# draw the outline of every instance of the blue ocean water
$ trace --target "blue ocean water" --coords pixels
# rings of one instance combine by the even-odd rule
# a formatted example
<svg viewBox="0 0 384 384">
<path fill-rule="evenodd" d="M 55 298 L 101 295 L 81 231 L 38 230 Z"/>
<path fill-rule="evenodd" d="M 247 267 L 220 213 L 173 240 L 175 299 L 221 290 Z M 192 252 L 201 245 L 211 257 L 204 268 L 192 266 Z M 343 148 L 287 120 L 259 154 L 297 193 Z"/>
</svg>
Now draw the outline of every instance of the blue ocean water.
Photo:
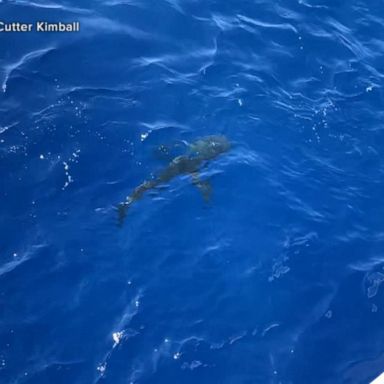
<svg viewBox="0 0 384 384">
<path fill-rule="evenodd" d="M 368 383 L 384 371 L 384 288 L 384 206 L 384 121 L 383 94 L 384 60 L 384 10 L 382 1 L 266 0 L 70 0 L 0 1 L 1 22 L 81 22 L 80 33 L 0 33 L 0 219 L 0 383 L 38 384 L 134 384 Z M 212 199 L 206 203 L 186 175 L 176 178 L 159 190 L 148 193 L 129 210 L 123 226 L 117 226 L 116 206 L 138 185 L 167 166 L 168 158 L 158 148 L 170 148 L 171 155 L 177 146 L 211 134 L 228 136 L 232 143 L 231 151 L 207 164 L 201 175 L 212 182 Z"/>
</svg>

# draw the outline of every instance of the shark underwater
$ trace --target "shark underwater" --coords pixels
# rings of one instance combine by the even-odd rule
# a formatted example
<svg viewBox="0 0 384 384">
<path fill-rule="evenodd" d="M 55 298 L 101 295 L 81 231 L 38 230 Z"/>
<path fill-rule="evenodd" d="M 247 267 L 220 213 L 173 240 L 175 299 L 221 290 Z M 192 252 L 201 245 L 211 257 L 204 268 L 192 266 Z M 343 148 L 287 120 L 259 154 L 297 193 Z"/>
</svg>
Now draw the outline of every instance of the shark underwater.
<svg viewBox="0 0 384 384">
<path fill-rule="evenodd" d="M 199 189 L 202 194 L 204 199 L 208 200 L 211 194 L 211 187 L 209 181 L 200 179 L 199 171 L 207 165 L 209 161 L 213 160 L 230 150 L 231 144 L 227 137 L 221 135 L 213 135 L 203 137 L 190 144 L 187 145 L 187 149 L 185 154 L 173 158 L 165 169 L 158 174 L 155 178 L 145 181 L 135 188 L 131 194 L 122 202 L 117 206 L 119 224 L 122 225 L 127 214 L 129 207 L 138 200 L 142 198 L 145 193 L 171 181 L 173 179 L 181 175 L 191 175 L 193 184 Z"/>
</svg>

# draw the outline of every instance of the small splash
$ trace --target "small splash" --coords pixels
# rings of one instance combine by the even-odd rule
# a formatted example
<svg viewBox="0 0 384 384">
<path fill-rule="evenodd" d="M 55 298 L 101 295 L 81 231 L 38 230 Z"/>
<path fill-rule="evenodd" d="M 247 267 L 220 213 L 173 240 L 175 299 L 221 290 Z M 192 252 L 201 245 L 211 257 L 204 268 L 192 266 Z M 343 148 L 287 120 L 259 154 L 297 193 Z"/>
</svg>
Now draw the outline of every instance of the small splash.
<svg viewBox="0 0 384 384">
<path fill-rule="evenodd" d="M 229 344 L 230 345 L 231 345 L 242 339 L 247 335 L 247 331 L 243 331 L 241 334 L 230 337 L 228 342 Z"/>
<path fill-rule="evenodd" d="M 112 338 L 114 341 L 114 346 L 112 347 L 116 347 L 119 344 L 122 339 L 124 335 L 124 332 L 120 331 L 122 332 L 115 332 L 112 334 Z"/>
<path fill-rule="evenodd" d="M 65 172 L 66 180 L 62 189 L 63 190 L 65 190 L 70 184 L 74 182 L 74 180 L 71 174 L 70 173 L 70 168 L 69 163 L 78 163 L 79 155 L 81 151 L 78 149 L 72 153 L 68 161 L 63 161 L 64 170 Z"/>
<path fill-rule="evenodd" d="M 274 323 L 266 327 L 263 331 L 261 336 L 263 337 L 273 329 L 278 327 L 281 325 L 278 323 Z"/>
<path fill-rule="evenodd" d="M 64 185 L 62 189 L 65 190 L 69 185 L 71 183 L 74 181 L 72 177 L 69 173 L 69 166 L 67 162 L 63 162 L 64 169 L 66 177 L 66 180 Z"/>
<path fill-rule="evenodd" d="M 183 370 L 188 369 L 192 371 L 193 370 L 204 365 L 203 364 L 201 361 L 197 360 L 193 360 L 193 361 L 189 363 L 186 362 L 185 361 L 181 367 Z"/>
<path fill-rule="evenodd" d="M 272 267 L 272 274 L 268 279 L 269 283 L 275 280 L 276 279 L 278 279 L 283 275 L 289 272 L 290 268 L 286 265 L 284 264 L 290 259 L 285 255 L 279 259 L 275 261 L 274 265 Z"/>
<path fill-rule="evenodd" d="M 371 274 L 367 277 L 369 284 L 367 288 L 367 297 L 370 298 L 375 297 L 378 292 L 380 286 L 384 281 L 384 274 L 380 272 L 375 272 Z"/>
<path fill-rule="evenodd" d="M 107 365 L 106 363 L 101 363 L 103 364 L 99 364 L 96 369 L 100 374 L 102 376 L 104 376 L 106 371 Z"/>
</svg>

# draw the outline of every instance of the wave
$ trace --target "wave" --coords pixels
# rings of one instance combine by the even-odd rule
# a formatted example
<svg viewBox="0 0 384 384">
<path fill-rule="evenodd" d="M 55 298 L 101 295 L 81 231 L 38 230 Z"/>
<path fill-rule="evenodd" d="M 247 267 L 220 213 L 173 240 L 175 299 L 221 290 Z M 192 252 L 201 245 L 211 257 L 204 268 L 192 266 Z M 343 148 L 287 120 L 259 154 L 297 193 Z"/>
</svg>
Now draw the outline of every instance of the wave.
<svg viewBox="0 0 384 384">
<path fill-rule="evenodd" d="M 6 93 L 9 79 L 13 73 L 28 64 L 32 61 L 41 59 L 45 56 L 51 52 L 55 51 L 56 48 L 52 46 L 40 49 L 28 53 L 24 55 L 18 60 L 10 64 L 6 64 L 3 68 L 3 81 L 1 82 L 1 86 L 3 93 Z"/>
</svg>

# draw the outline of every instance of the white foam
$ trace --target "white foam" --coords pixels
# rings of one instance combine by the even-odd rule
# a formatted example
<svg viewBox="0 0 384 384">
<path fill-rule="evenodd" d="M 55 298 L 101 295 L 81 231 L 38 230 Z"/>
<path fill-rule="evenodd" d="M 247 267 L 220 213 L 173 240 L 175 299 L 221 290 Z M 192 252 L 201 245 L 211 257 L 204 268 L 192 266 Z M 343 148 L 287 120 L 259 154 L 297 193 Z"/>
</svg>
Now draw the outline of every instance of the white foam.
<svg viewBox="0 0 384 384">
<path fill-rule="evenodd" d="M 384 373 L 383 373 L 373 381 L 369 384 L 384 384 Z"/>
</svg>

